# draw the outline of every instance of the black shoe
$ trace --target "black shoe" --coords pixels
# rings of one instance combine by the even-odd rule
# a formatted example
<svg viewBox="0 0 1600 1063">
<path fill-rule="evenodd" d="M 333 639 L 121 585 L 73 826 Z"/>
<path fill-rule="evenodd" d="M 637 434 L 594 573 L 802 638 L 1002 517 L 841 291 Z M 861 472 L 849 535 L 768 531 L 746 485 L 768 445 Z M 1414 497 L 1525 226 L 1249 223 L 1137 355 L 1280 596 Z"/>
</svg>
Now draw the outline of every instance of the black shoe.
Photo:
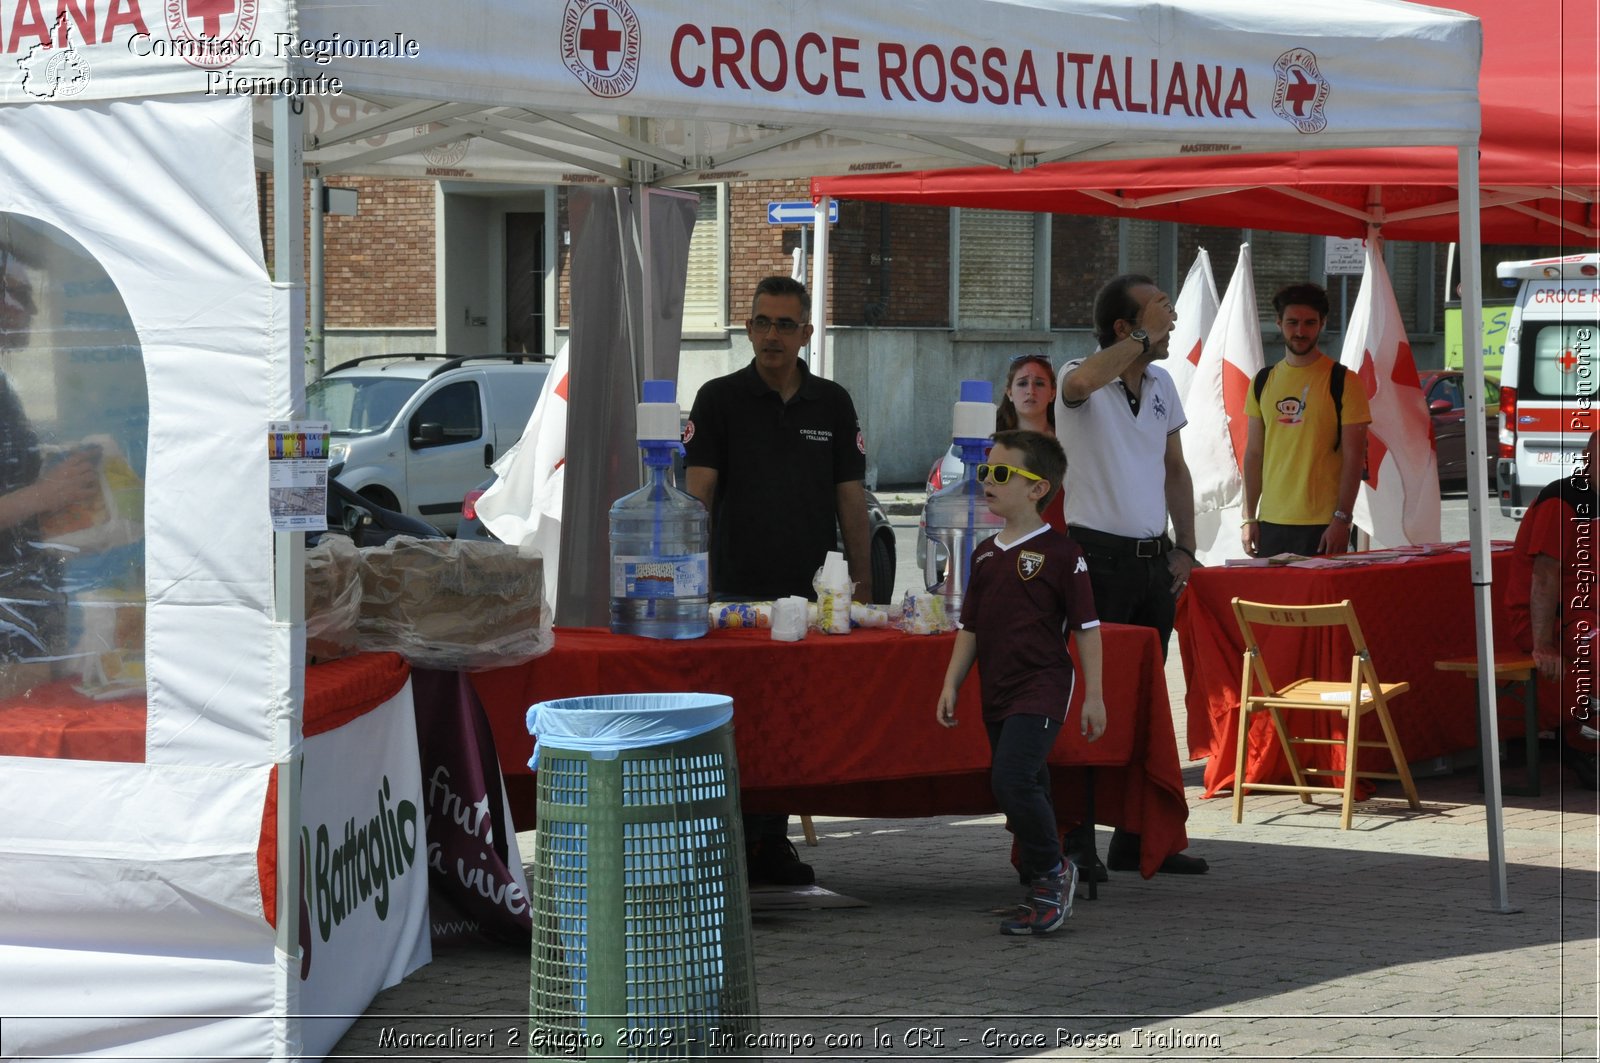
<svg viewBox="0 0 1600 1063">
<path fill-rule="evenodd" d="M 1140 835 L 1118 830 L 1114 834 L 1107 851 L 1106 864 L 1112 871 L 1138 871 L 1140 867 Z M 1208 873 L 1209 865 L 1204 859 L 1180 853 L 1167 856 L 1158 869 L 1159 873 L 1172 874 L 1195 875 Z"/>
<path fill-rule="evenodd" d="M 1088 862 L 1090 858 L 1082 854 L 1075 854 L 1069 858 L 1079 870 L 1080 882 L 1108 883 L 1109 877 L 1106 865 L 1097 855 L 1092 858 L 1092 864 Z"/>
<path fill-rule="evenodd" d="M 756 840 L 747 850 L 747 875 L 750 883 L 789 886 L 812 885 L 816 878 L 811 866 L 801 861 L 793 844 L 784 836 L 768 836 Z"/>
<path fill-rule="evenodd" d="M 1108 846 L 1105 863 L 1111 870 L 1122 871 L 1138 871 L 1140 866 L 1140 835 L 1118 829 L 1113 832 L 1112 838 Z"/>
</svg>

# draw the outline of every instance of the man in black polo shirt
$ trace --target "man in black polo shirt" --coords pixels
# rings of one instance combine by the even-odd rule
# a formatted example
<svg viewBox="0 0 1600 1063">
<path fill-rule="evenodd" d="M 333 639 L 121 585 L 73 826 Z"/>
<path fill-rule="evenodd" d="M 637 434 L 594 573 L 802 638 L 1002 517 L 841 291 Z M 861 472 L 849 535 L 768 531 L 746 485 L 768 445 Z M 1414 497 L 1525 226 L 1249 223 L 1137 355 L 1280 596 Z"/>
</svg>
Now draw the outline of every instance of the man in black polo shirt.
<svg viewBox="0 0 1600 1063">
<path fill-rule="evenodd" d="M 686 489 L 705 504 L 711 516 L 711 578 L 714 597 L 767 600 L 794 595 L 813 597 L 812 578 L 841 533 L 851 578 L 863 594 L 870 588 L 869 535 L 864 483 L 865 445 L 853 403 L 843 386 L 813 375 L 797 355 L 812 335 L 809 294 L 801 283 L 785 276 L 770 276 L 758 283 L 746 328 L 755 356 L 747 367 L 701 386 L 685 429 Z M 809 884 L 814 878 L 811 868 L 799 860 L 787 836 L 787 816 L 747 816 L 745 822 L 751 880 L 791 885 Z"/>
</svg>

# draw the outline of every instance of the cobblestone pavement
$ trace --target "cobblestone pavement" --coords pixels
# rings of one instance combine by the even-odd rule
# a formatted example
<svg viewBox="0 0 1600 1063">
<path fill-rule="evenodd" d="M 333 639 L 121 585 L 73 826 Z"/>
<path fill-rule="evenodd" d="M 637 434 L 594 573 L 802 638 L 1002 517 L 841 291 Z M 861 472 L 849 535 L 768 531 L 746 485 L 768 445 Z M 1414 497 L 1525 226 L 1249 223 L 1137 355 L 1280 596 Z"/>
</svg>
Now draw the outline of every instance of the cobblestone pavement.
<svg viewBox="0 0 1600 1063">
<path fill-rule="evenodd" d="M 1336 806 L 1304 806 L 1293 795 L 1254 795 L 1235 826 L 1228 799 L 1199 799 L 1200 765 L 1188 765 L 1191 852 L 1210 861 L 1210 874 L 1197 877 L 1113 873 L 1096 901 L 1082 900 L 1062 931 L 1041 939 L 1003 937 L 993 910 L 1020 898 L 1007 858 L 1009 839 L 996 816 L 909 820 L 819 819 L 820 847 L 803 851 L 825 887 L 868 903 L 860 908 L 756 913 L 754 935 L 765 1057 L 865 1060 L 936 1058 L 1383 1060 L 1600 1059 L 1597 914 L 1600 910 L 1600 804 L 1547 756 L 1543 796 L 1506 798 L 1507 887 L 1516 914 L 1492 913 L 1484 809 L 1471 771 L 1418 780 L 1424 808 L 1412 813 L 1391 782 L 1358 808 L 1351 831 L 1340 832 Z M 526 951 L 486 944 L 436 949 L 434 962 L 379 996 L 336 1047 L 336 1059 L 524 1057 L 530 963 Z M 1181 674 L 1168 666 L 1182 736 Z M 418 1034 L 448 1046 L 413 1047 Z M 533 853 L 532 833 L 520 836 L 524 855 Z"/>
</svg>

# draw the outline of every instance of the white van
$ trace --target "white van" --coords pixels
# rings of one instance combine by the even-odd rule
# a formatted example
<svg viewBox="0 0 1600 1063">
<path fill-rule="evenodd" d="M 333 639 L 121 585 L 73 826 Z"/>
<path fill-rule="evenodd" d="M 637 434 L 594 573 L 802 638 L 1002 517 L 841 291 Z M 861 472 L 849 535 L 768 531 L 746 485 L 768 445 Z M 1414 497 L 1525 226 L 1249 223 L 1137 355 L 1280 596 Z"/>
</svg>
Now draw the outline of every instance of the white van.
<svg viewBox="0 0 1600 1063">
<path fill-rule="evenodd" d="M 516 354 L 457 357 L 439 354 L 365 356 L 340 365 L 306 388 L 310 419 L 327 419 L 331 426 L 330 464 L 340 466 L 339 481 L 380 506 L 421 518 L 448 534 L 456 530 L 465 493 L 486 478 L 491 462 L 520 439 L 552 363 L 544 355 Z"/>
<path fill-rule="evenodd" d="M 1499 263 L 1499 278 L 1521 280 L 1509 327 L 1501 372 L 1499 445 L 1496 475 L 1502 513 L 1520 519 L 1545 485 L 1571 473 L 1597 424 L 1594 408 L 1600 393 L 1600 362 L 1595 349 L 1600 336 L 1600 255 L 1592 254 Z"/>
</svg>

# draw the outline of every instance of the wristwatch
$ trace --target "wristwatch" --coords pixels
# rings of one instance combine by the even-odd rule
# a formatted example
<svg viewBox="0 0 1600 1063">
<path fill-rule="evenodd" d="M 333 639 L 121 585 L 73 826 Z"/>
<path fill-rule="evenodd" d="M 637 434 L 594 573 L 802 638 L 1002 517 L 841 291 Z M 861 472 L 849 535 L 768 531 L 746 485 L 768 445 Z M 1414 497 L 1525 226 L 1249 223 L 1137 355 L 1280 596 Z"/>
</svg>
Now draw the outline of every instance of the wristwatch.
<svg viewBox="0 0 1600 1063">
<path fill-rule="evenodd" d="M 1150 340 L 1147 331 L 1143 329 L 1136 329 L 1129 333 L 1130 338 L 1134 339 L 1140 342 L 1142 346 L 1141 354 L 1148 353 L 1150 346 Z"/>
<path fill-rule="evenodd" d="M 1346 523 L 1351 523 L 1352 519 L 1351 515 L 1344 511 L 1336 509 L 1333 513 L 1333 518 Z"/>
</svg>

